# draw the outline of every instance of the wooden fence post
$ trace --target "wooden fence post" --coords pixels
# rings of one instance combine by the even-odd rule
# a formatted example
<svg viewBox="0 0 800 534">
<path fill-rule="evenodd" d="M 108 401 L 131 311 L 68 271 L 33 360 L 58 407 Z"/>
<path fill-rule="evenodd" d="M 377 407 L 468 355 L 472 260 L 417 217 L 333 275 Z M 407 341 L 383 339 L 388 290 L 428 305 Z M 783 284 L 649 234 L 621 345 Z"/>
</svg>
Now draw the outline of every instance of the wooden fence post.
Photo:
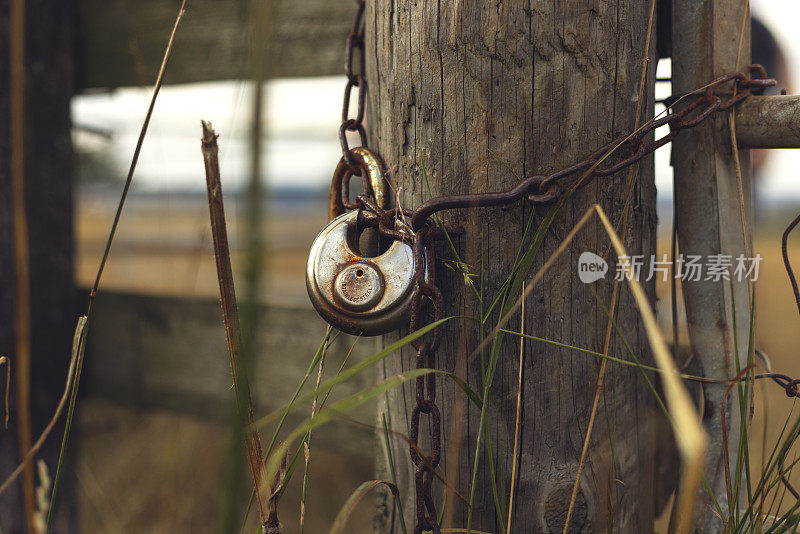
<svg viewBox="0 0 800 534">
<path fill-rule="evenodd" d="M 743 207 L 747 222 L 747 237 L 743 238 L 740 204 L 728 114 L 718 114 L 713 119 L 677 138 L 674 147 L 675 198 L 680 252 L 685 255 L 699 255 L 706 257 L 722 254 L 737 258 L 740 254 L 752 256 L 752 188 L 749 150 L 739 151 Z M 746 71 L 750 61 L 750 27 L 748 14 L 739 50 L 740 29 L 747 3 L 724 0 L 673 0 L 672 56 L 673 93 L 679 94 L 703 85 L 714 77 L 737 69 L 737 55 L 739 70 Z M 702 280 L 682 284 L 691 349 L 698 359 L 703 375 L 712 378 L 725 378 L 737 375 L 736 354 L 743 369 L 747 364 L 750 324 L 749 288 L 747 280 L 726 282 Z M 710 438 L 704 477 L 725 511 L 727 498 L 723 457 L 722 412 L 725 388 L 704 388 L 706 412 L 704 422 Z M 703 532 L 719 531 L 722 526 L 707 491 L 702 487 L 699 497 L 698 531 Z M 729 436 L 739 436 L 739 413 L 728 406 Z M 730 438 L 731 463 L 736 461 L 737 442 Z"/>
<path fill-rule="evenodd" d="M 499 0 L 492 2 L 428 2 L 399 0 L 367 3 L 366 24 L 369 142 L 384 158 L 404 207 L 413 208 L 432 195 L 503 190 L 525 176 L 550 172 L 576 162 L 620 134 L 632 132 L 647 29 L 648 1 L 528 3 Z M 591 356 L 533 341 L 524 342 L 522 413 L 517 489 L 512 518 L 515 532 L 562 532 L 595 392 L 600 361 Z M 638 370 L 610 365 L 569 532 L 598 531 L 643 532 L 651 530 L 654 513 L 652 415 L 653 398 Z M 595 222 L 582 232 L 528 298 L 524 323 L 525 333 L 601 352 L 608 321 L 589 287 L 577 279 L 577 259 L 583 250 L 603 255 L 611 267 L 605 281 L 594 285 L 604 306 L 610 303 L 615 262 L 604 230 Z M 536 229 L 547 210 L 524 205 L 505 209 L 483 209 L 444 213 L 445 220 L 463 225 L 467 233 L 455 242 L 458 252 L 474 276 L 472 282 L 484 304 L 465 283 L 465 277 L 440 263 L 438 269 L 448 315 L 478 317 L 485 312 L 511 268 L 530 215 Z M 489 461 L 494 464 L 501 518 L 507 515 L 515 425 L 520 343 L 518 338 L 506 335 L 486 410 L 492 455 L 482 446 L 471 528 L 491 532 L 504 532 L 497 518 Z M 460 494 L 468 499 L 480 412 L 450 380 L 440 377 L 437 394 L 442 414 L 443 457 L 440 471 Z M 566 203 L 549 231 L 532 270 L 533 275 L 592 203 L 599 202 L 617 225 L 624 205 L 625 173 L 595 180 Z M 630 254 L 654 253 L 656 220 L 651 157 L 639 164 L 625 241 Z M 481 357 L 465 363 L 480 338 L 475 322 L 457 319 L 447 323 L 436 366 L 463 374 L 474 389 L 481 389 Z M 623 287 L 616 320 L 639 358 L 648 360 L 649 349 L 635 304 Z M 396 437 L 391 440 L 408 529 L 414 525 L 414 483 L 407 442 Z M 393 430 L 407 435 L 415 385 L 409 384 L 388 394 L 379 408 Z M 466 506 L 449 494 L 442 526 L 466 527 Z M 385 361 L 380 373 L 389 376 L 416 366 L 411 348 Z M 384 500 L 380 518 L 381 532 L 401 532 L 391 499 Z M 650 65 L 643 116 L 651 114 L 654 62 Z M 618 336 L 613 337 L 610 354 L 628 357 Z M 383 478 L 389 478 L 384 447 L 377 452 Z M 434 481 L 437 506 L 441 509 L 444 486 Z M 440 258 L 453 258 L 446 245 L 439 247 Z M 488 331 L 498 319 L 495 312 L 486 324 Z M 420 447 L 426 451 L 425 431 L 421 431 Z M 520 330 L 518 316 L 508 326 Z"/>
</svg>

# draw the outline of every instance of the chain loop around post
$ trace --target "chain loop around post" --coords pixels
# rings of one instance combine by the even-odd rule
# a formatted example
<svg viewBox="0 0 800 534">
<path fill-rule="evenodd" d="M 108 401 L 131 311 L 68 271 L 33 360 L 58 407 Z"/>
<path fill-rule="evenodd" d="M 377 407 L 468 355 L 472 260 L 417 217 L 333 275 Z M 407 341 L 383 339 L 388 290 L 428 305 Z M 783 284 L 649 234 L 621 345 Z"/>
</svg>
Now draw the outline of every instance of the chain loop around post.
<svg viewBox="0 0 800 534">
<path fill-rule="evenodd" d="M 718 112 L 730 110 L 751 95 L 776 82 L 764 78 L 751 79 L 740 73 L 730 73 L 713 80 L 705 89 L 679 99 L 692 99 L 679 109 L 675 101 L 667 115 L 650 121 L 636 131 L 609 142 L 576 164 L 548 175 L 529 176 L 506 192 L 444 196 L 430 199 L 416 209 L 393 212 L 380 208 L 365 198 L 350 207 L 360 209 L 360 223 L 377 227 L 381 235 L 413 243 L 418 290 L 411 305 L 409 331 L 416 331 L 423 323 L 423 303 L 428 300 L 433 306 L 433 321 L 443 318 L 443 300 L 441 290 L 437 287 L 433 241 L 442 234 L 430 218 L 437 212 L 448 209 L 506 206 L 525 199 L 533 204 L 542 205 L 558 201 L 567 193 L 588 183 L 592 177 L 605 177 L 622 171 L 671 141 L 683 130 L 696 127 Z M 410 455 L 415 467 L 416 517 L 415 532 L 429 531 L 440 532 L 435 504 L 431 492 L 431 485 L 441 458 L 441 414 L 436 402 L 436 375 L 432 372 L 416 378 L 416 396 L 409 429 Z M 412 344 L 416 351 L 416 365 L 418 369 L 436 369 L 435 355 L 441 341 L 441 328 L 437 327 L 423 338 L 415 340 Z M 347 103 L 343 111 L 341 132 L 348 130 L 359 131 L 363 141 L 362 110 L 353 118 L 347 118 Z M 420 421 L 423 414 L 429 416 L 430 452 L 424 452 L 419 445 Z M 353 86 L 359 86 L 359 102 L 363 91 L 363 77 L 356 83 L 347 83 L 346 96 L 350 94 Z M 669 126 L 669 133 L 657 139 L 650 140 L 656 129 L 662 126 Z M 733 92 L 716 94 L 715 90 L 728 83 L 733 83 Z M 753 65 L 751 72 L 763 76 L 763 69 Z M 338 193 L 347 196 L 346 180 Z M 791 384 L 786 390 L 794 394 L 798 386 Z M 571 177 L 571 183 L 561 183 Z"/>
<path fill-rule="evenodd" d="M 346 209 L 359 209 L 359 227 L 376 227 L 380 235 L 413 244 L 418 291 L 411 302 L 409 331 L 416 331 L 422 323 L 424 301 L 431 302 L 434 322 L 443 317 L 443 299 L 436 278 L 433 242 L 445 234 L 456 233 L 458 229 L 433 224 L 431 217 L 441 210 L 509 205 L 524 200 L 537 205 L 546 205 L 563 199 L 565 195 L 589 182 L 589 178 L 609 176 L 629 167 L 677 137 L 682 130 L 694 128 L 716 113 L 730 110 L 753 94 L 757 94 L 775 83 L 760 65 L 750 66 L 751 77 L 735 71 L 718 77 L 703 88 L 668 101 L 669 114 L 650 120 L 634 132 L 609 142 L 576 164 L 549 174 L 526 177 L 512 188 L 503 192 L 443 196 L 430 199 L 414 210 L 389 211 L 377 191 L 358 197 L 355 203 L 349 202 L 349 181 L 351 176 L 363 176 L 365 181 L 370 171 L 361 152 L 367 148 L 367 137 L 364 125 L 367 85 L 365 66 L 364 18 L 365 0 L 357 0 L 357 10 L 346 42 L 345 72 L 347 76 L 338 135 L 342 150 L 342 158 L 331 185 L 331 217 L 338 216 Z M 410 456 L 415 466 L 416 519 L 415 534 L 425 531 L 441 532 L 436 507 L 431 490 L 441 458 L 441 414 L 436 402 L 436 373 L 430 372 L 416 379 L 415 398 L 409 428 Z M 416 368 L 436 369 L 436 353 L 442 338 L 440 326 L 412 343 L 416 354 Z M 428 415 L 430 453 L 425 453 L 419 446 L 420 420 L 423 414 Z M 782 383 L 789 395 L 798 395 L 797 388 L 800 380 L 791 381 L 787 378 Z M 361 148 L 351 149 L 346 132 L 358 133 Z M 669 125 L 670 133 L 653 140 L 655 129 Z M 715 91 L 731 82 L 734 90 L 718 95 Z M 355 113 L 351 112 L 352 88 L 357 88 Z M 685 98 L 690 101 L 678 109 L 677 104 Z M 561 183 L 570 177 L 571 183 Z"/>
</svg>

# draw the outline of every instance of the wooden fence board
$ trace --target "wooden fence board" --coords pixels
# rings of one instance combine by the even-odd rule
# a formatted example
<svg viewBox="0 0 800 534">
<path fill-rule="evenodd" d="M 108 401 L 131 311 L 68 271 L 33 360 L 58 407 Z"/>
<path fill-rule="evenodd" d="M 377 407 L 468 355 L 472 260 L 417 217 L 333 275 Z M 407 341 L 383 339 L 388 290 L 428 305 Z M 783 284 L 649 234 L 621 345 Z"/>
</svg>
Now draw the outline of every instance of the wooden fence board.
<svg viewBox="0 0 800 534">
<path fill-rule="evenodd" d="M 79 0 L 78 5 L 78 90 L 148 85 L 154 81 L 180 1 L 148 0 Z M 178 35 L 165 82 L 170 84 L 245 78 L 249 50 L 248 21 L 249 0 L 191 0 Z M 334 75 L 343 73 L 344 46 L 355 7 L 355 2 L 333 2 L 326 0 L 280 0 L 276 8 L 275 35 L 271 53 L 271 75 L 277 77 Z"/>
<path fill-rule="evenodd" d="M 218 300 L 136 295 L 104 292 L 98 296 L 88 341 L 85 376 L 88 394 L 137 408 L 160 409 L 204 417 L 223 418 L 230 415 L 233 399 L 231 375 L 220 307 Z M 325 323 L 310 308 L 288 308 L 263 306 L 261 310 L 258 358 L 250 383 L 258 417 L 279 408 L 289 401 L 324 335 Z M 335 422 L 316 435 L 330 449 L 361 453 L 372 444 L 369 429 L 344 422 Z M 355 339 L 341 334 L 326 355 L 325 378 L 333 376 Z M 336 388 L 328 402 L 356 392 L 374 382 L 375 373 L 367 371 Z M 348 366 L 373 353 L 376 346 L 374 340 L 364 338 L 357 343 L 348 362 Z M 374 418 L 374 405 L 369 404 L 348 416 L 370 424 Z M 290 427 L 309 415 L 310 407 L 304 404 L 288 421 Z M 310 391 L 316 379 L 316 371 L 304 391 Z"/>
</svg>

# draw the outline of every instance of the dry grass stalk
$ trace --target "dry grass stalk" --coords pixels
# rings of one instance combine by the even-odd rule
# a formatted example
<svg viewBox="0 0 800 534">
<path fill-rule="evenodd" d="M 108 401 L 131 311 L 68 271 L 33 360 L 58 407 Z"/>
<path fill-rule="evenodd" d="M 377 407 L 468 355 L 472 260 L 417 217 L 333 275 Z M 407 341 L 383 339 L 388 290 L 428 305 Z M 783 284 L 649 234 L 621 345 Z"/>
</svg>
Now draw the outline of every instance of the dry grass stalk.
<svg viewBox="0 0 800 534">
<path fill-rule="evenodd" d="M 310 452 L 311 432 L 309 431 L 307 439 L 303 442 L 304 452 L 304 459 L 305 463 L 300 506 L 300 527 L 301 533 L 304 532 L 305 518 L 305 506 L 307 491 L 307 487 L 309 476 Z M 315 392 L 319 388 L 323 374 L 327 344 L 322 348 L 315 388 Z M 311 416 L 312 420 L 318 411 L 318 399 L 316 394 L 312 403 Z M 332 327 L 328 326 L 328 335 Z"/>
<path fill-rule="evenodd" d="M 47 530 L 47 518 L 50 506 L 50 489 L 52 482 L 46 463 L 40 459 L 37 462 L 37 468 L 39 480 L 39 484 L 36 488 L 35 492 L 36 502 L 36 508 L 34 518 L 34 530 L 39 534 L 44 534 Z"/>
<path fill-rule="evenodd" d="M 8 428 L 9 414 L 9 408 L 10 380 L 11 376 L 10 362 L 6 356 L 0 356 L 0 367 L 4 364 L 6 365 L 6 382 L 4 394 L 4 428 Z"/>
<path fill-rule="evenodd" d="M 607 360 L 603 359 L 599 370 L 593 402 L 588 425 L 574 482 L 563 530 L 563 534 L 567 534 L 580 485 L 581 476 L 584 468 L 591 440 L 592 433 L 601 395 L 604 389 L 604 381 L 606 370 Z M 642 109 L 645 98 L 645 89 L 646 85 L 656 4 L 656 0 L 651 0 L 650 4 L 647 30 L 638 93 L 634 130 L 640 127 Z M 624 237 L 627 231 L 628 217 L 636 170 L 639 165 L 633 165 L 627 170 L 626 183 L 626 201 L 624 207 L 620 234 Z M 611 337 L 613 324 L 610 318 L 607 324 L 603 353 L 608 356 L 611 346 Z M 614 315 L 619 295 L 619 281 L 615 280 L 612 291 L 612 297 L 610 307 L 611 317 Z"/>
<path fill-rule="evenodd" d="M 511 534 L 512 518 L 513 514 L 519 452 L 520 427 L 523 380 L 524 352 L 524 345 L 525 301 L 523 300 L 521 304 L 520 317 L 520 343 L 519 358 L 518 385 L 516 409 L 513 452 L 512 459 L 512 470 L 506 533 Z M 522 288 L 523 294 L 525 290 L 525 284 L 523 281 Z"/>
<path fill-rule="evenodd" d="M 87 317 L 83 316 L 78 319 L 74 334 L 71 357 L 64 391 L 53 416 L 35 443 L 30 449 L 23 460 L 0 486 L 0 495 L 4 492 L 19 475 L 23 470 L 26 462 L 31 462 L 34 456 L 40 450 L 59 418 L 69 399 L 69 395 L 75 384 L 76 371 L 82 364 L 85 347 Z"/>
<path fill-rule="evenodd" d="M 368 493 L 383 485 L 390 489 L 395 497 L 399 497 L 399 491 L 394 483 L 383 480 L 371 480 L 363 483 L 353 492 L 340 510 L 331 527 L 329 534 L 341 534 L 348 532 L 347 525 L 350 517 L 357 506 Z M 476 534 L 477 531 L 471 531 Z"/>
<path fill-rule="evenodd" d="M 282 534 L 282 526 L 278 517 L 278 503 L 283 488 L 287 470 L 287 455 L 283 455 L 280 468 L 273 479 L 270 490 L 270 494 L 268 502 L 268 516 L 266 521 L 263 526 L 263 530 L 264 534 Z"/>
<path fill-rule="evenodd" d="M 11 185 L 15 282 L 15 369 L 18 412 L 17 434 L 20 455 L 23 459 L 23 492 L 26 522 L 29 534 L 34 532 L 34 477 L 32 463 L 26 457 L 31 445 L 30 383 L 31 341 L 29 240 L 25 199 L 25 132 L 25 0 L 13 0 L 10 5 L 9 16 L 9 87 L 10 121 L 9 128 Z"/>
<path fill-rule="evenodd" d="M 237 405 L 245 433 L 245 444 L 247 457 L 262 525 L 267 525 L 268 519 L 262 487 L 263 452 L 258 432 L 254 425 L 254 412 L 248 379 L 240 358 L 242 346 L 236 297 L 227 234 L 218 157 L 217 136 L 208 122 L 203 121 L 202 150 L 205 166 L 211 225 L 222 307 Z"/>
<path fill-rule="evenodd" d="M 42 446 L 69 401 L 66 424 L 49 504 L 45 532 L 49 525 L 58 488 L 61 469 L 75 406 L 85 351 L 88 320 L 92 313 L 92 307 L 119 223 L 121 215 L 164 76 L 178 29 L 185 14 L 188 0 L 182 0 L 161 63 L 148 109 L 139 135 L 123 190 L 89 297 L 89 302 L 86 314 L 78 318 L 73 339 L 72 353 L 64 392 L 53 416 L 34 445 L 30 447 L 30 432 L 23 427 L 29 426 L 29 413 L 30 318 L 27 219 L 24 201 L 24 145 L 23 141 L 24 115 L 24 0 L 13 0 L 10 12 L 12 33 L 9 50 L 11 82 L 11 156 L 14 229 L 17 284 L 17 391 L 20 413 L 20 447 L 25 453 L 21 463 L 0 486 L 0 495 L 24 471 L 24 490 L 29 532 L 34 532 L 34 501 L 32 459 Z M 8 361 L 7 357 L 0 357 L 0 364 Z M 9 415 L 6 396 L 6 423 Z"/>
<path fill-rule="evenodd" d="M 674 433 L 682 462 L 682 470 L 675 502 L 677 522 L 674 532 L 684 534 L 691 531 L 695 505 L 695 495 L 700 482 L 708 438 L 697 412 L 657 323 L 648 299 L 638 280 L 633 276 L 631 266 L 626 266 L 626 279 L 639 311 L 656 364 L 661 373 L 667 408 L 672 419 Z M 521 303 L 528 298 L 538 283 L 572 242 L 579 231 L 595 216 L 599 218 L 618 256 L 627 256 L 627 251 L 601 206 L 596 204 L 590 207 L 528 283 L 522 294 L 501 318 L 496 326 L 473 351 L 468 359 L 472 359 L 501 332 L 506 323 L 520 310 Z"/>
</svg>

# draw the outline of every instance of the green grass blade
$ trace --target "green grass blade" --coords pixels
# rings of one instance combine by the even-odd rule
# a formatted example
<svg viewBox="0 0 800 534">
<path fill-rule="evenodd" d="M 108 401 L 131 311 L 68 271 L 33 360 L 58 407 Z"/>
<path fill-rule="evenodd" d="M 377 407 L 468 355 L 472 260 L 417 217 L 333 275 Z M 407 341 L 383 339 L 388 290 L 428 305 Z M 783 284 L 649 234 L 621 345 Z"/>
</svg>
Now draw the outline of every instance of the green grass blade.
<svg viewBox="0 0 800 534">
<path fill-rule="evenodd" d="M 266 462 L 265 479 L 272 480 L 280 466 L 281 460 L 286 454 L 290 446 L 298 439 L 305 435 L 310 431 L 333 420 L 337 415 L 349 412 L 368 401 L 406 382 L 437 371 L 430 369 L 415 369 L 410 371 L 395 375 L 377 384 L 339 401 L 330 406 L 319 411 L 314 418 L 308 418 L 291 432 L 287 437 L 284 442 L 280 444 Z"/>
<path fill-rule="evenodd" d="M 44 530 L 45 534 L 49 531 L 58 490 L 66 451 L 69 441 L 77 397 L 86 345 L 89 318 L 88 314 L 78 319 L 74 333 L 71 359 L 76 363 L 73 373 L 68 410 L 57 466 L 50 497 L 47 518 Z"/>
<path fill-rule="evenodd" d="M 350 516 L 361 500 L 370 492 L 383 485 L 389 488 L 397 500 L 399 500 L 399 491 L 397 487 L 394 483 L 382 480 L 373 480 L 362 483 L 348 498 L 337 515 L 330 529 L 330 534 L 342 534 L 347 532 L 345 529 Z"/>
<path fill-rule="evenodd" d="M 318 364 L 327 345 L 328 347 L 337 338 L 340 333 L 338 330 L 331 338 L 332 327 L 327 327 L 326 333 L 305 373 L 288 404 L 286 406 L 266 450 L 264 457 L 268 457 L 271 453 L 273 449 L 280 431 L 284 424 L 286 419 L 302 389 Z M 251 490 L 249 500 L 239 530 L 240 534 L 243 534 L 255 495 L 254 490 Z"/>
<path fill-rule="evenodd" d="M 485 430 L 486 435 L 487 463 L 489 464 L 490 474 L 490 479 L 497 522 L 500 526 L 502 534 L 505 534 L 505 526 L 506 524 L 505 517 L 500 500 L 498 490 L 495 461 L 496 460 L 493 454 L 491 444 L 491 437 L 488 425 Z"/>
<path fill-rule="evenodd" d="M 294 393 L 290 401 L 286 406 L 269 444 L 266 450 L 265 457 L 271 453 L 279 433 L 282 428 L 289 413 L 293 407 L 302 389 L 321 360 L 324 353 L 341 332 L 337 331 L 331 339 L 332 327 L 329 326 L 326 330 L 326 333 L 304 375 Z"/>
<path fill-rule="evenodd" d="M 486 418 L 486 405 L 488 401 L 488 394 L 491 387 L 504 334 L 499 330 L 492 341 L 489 359 L 484 375 L 482 408 L 479 421 L 472 475 L 470 485 L 469 506 L 467 518 L 467 530 L 471 529 L 473 505 L 477 479 L 477 474 L 480 458 Z M 500 321 L 509 309 L 507 296 L 521 293 L 521 289 L 524 282 L 543 241 L 546 232 L 563 203 L 563 201 L 551 209 L 537 228 L 533 241 L 520 261 L 519 267 L 502 298 Z M 570 196 L 566 195 L 562 199 Z"/>
<path fill-rule="evenodd" d="M 393 452 L 390 438 L 385 416 L 386 415 L 382 411 L 381 415 L 384 438 L 384 442 L 386 449 L 387 462 L 390 469 L 390 473 L 392 478 L 392 482 L 396 488 L 397 482 L 397 478 L 395 466 L 393 458 Z M 395 507 L 399 513 L 400 523 L 403 534 L 407 534 L 407 530 L 404 518 L 404 514 L 401 500 L 398 492 L 393 492 Z"/>
<path fill-rule="evenodd" d="M 429 324 L 391 344 L 368 358 L 354 365 L 350 368 L 338 375 L 324 382 L 320 385 L 319 392 L 324 393 L 330 392 L 335 386 L 344 382 L 371 366 L 385 358 L 397 350 L 405 346 L 437 327 L 451 319 L 453 317 L 447 317 Z M 258 428 L 262 428 L 279 418 L 285 409 L 285 406 L 257 420 L 254 425 Z M 313 399 L 315 393 L 311 392 L 298 399 L 297 404 L 302 404 Z"/>
</svg>

